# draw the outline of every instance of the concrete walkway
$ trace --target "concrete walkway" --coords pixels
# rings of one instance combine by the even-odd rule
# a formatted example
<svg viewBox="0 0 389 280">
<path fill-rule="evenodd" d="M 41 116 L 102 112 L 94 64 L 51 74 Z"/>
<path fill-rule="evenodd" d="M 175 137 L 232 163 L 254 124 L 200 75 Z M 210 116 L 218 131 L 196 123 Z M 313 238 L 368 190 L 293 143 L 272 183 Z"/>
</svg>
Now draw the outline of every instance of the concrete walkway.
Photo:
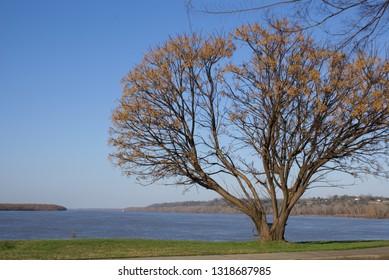
<svg viewBox="0 0 389 280">
<path fill-rule="evenodd" d="M 143 260 L 149 259 L 168 260 L 389 260 L 389 245 L 388 247 L 384 247 L 360 249 L 333 251 L 323 251 L 301 252 L 292 252 L 272 253 L 250 254 L 223 255 L 201 256 L 175 256 L 169 257 L 147 258 L 139 258 Z"/>
</svg>

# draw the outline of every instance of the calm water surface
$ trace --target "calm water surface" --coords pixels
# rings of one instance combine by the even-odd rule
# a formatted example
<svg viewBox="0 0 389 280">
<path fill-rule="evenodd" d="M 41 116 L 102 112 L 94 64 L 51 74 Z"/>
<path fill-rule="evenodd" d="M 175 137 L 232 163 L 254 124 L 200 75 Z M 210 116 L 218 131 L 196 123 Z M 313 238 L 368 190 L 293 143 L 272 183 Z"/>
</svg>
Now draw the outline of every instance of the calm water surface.
<svg viewBox="0 0 389 280">
<path fill-rule="evenodd" d="M 18 211 L 0 211 L 0 240 L 23 239 L 67 239 L 72 238 L 72 232 L 76 233 L 76 238 L 130 238 L 153 239 L 182 240 L 227 241 L 245 241 L 253 239 L 253 223 L 244 215 L 212 214 L 169 213 L 122 212 L 118 210 L 69 210 L 60 212 Z M 288 241 L 298 241 L 385 240 L 389 240 L 389 220 L 383 220 L 327 217 L 308 217 L 299 216 L 288 219 L 285 236 Z"/>
</svg>

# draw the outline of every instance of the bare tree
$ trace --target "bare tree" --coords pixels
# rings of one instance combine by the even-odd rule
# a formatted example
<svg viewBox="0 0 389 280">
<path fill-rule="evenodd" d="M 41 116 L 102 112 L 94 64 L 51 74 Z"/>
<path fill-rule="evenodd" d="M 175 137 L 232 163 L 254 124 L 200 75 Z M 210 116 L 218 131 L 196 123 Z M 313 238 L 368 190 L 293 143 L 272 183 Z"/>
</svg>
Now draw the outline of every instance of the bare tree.
<svg viewBox="0 0 389 280">
<path fill-rule="evenodd" d="M 311 29 L 317 27 L 322 27 L 333 38 L 334 35 L 340 39 L 339 47 L 343 47 L 350 44 L 355 48 L 388 32 L 389 26 L 389 0 L 289 0 L 260 0 L 247 2 L 243 1 L 238 1 L 234 4 L 226 5 L 212 9 L 210 2 L 204 7 L 197 7 L 195 1 L 189 0 L 186 3 L 188 11 L 194 11 L 217 15 L 228 15 L 240 13 L 257 12 L 264 12 L 273 16 L 277 16 L 279 9 L 287 9 L 289 17 L 296 19 L 298 18 L 305 23 L 301 28 L 306 29 Z M 334 21 L 338 21 L 337 24 L 328 24 Z"/>
<path fill-rule="evenodd" d="M 124 90 L 119 104 L 113 113 L 110 143 L 116 150 L 111 156 L 114 164 L 122 168 L 127 176 L 136 175 L 143 179 L 153 182 L 169 178 L 176 179 L 175 184 L 186 186 L 196 185 L 217 192 L 226 200 L 251 218 L 262 240 L 284 240 L 285 226 L 292 208 L 308 188 L 327 183 L 326 175 L 335 171 L 358 175 L 369 173 L 380 175 L 385 174 L 383 158 L 387 158 L 389 138 L 389 101 L 388 88 L 389 62 L 361 52 L 354 59 L 338 52 L 316 46 L 311 38 L 302 32 L 288 33 L 290 26 L 285 20 L 274 23 L 275 28 L 266 29 L 257 24 L 238 28 L 233 38 L 215 37 L 205 38 L 199 35 L 181 36 L 169 40 L 162 46 L 151 50 L 139 65 L 133 68 L 123 80 Z M 237 46 L 252 54 L 250 60 L 234 63 L 239 57 L 231 59 Z M 271 198 L 273 219 L 271 225 L 263 203 L 267 198 Z"/>
</svg>

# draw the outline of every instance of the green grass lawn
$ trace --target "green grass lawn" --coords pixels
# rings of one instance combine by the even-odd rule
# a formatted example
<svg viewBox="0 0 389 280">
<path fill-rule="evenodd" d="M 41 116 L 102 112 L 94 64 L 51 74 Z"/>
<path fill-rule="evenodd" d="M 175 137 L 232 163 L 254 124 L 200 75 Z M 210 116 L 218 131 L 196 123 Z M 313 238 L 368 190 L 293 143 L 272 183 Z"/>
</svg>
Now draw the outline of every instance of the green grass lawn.
<svg viewBox="0 0 389 280">
<path fill-rule="evenodd" d="M 259 244 L 257 241 L 243 242 L 218 242 L 184 241 L 150 240 L 124 239 L 75 239 L 73 240 L 34 240 L 12 241 L 0 241 L 0 259 L 5 259 L 14 260 L 18 259 L 49 260 L 60 259 L 64 260 L 73 259 L 115 259 L 126 258 L 149 257 L 176 256 L 199 255 L 243 254 L 260 253 L 304 251 L 339 250 L 366 248 L 372 247 L 389 246 L 389 241 L 371 241 L 329 242 L 316 242 L 296 243 L 276 242 Z"/>
</svg>

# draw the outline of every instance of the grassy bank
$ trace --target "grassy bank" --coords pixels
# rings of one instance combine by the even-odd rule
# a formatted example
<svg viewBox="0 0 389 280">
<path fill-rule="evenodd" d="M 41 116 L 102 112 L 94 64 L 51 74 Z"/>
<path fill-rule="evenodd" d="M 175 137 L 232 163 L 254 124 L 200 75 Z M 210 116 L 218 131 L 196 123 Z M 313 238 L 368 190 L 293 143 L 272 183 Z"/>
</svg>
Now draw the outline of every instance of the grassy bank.
<svg viewBox="0 0 389 280">
<path fill-rule="evenodd" d="M 257 241 L 243 242 L 214 242 L 150 240 L 122 239 L 77 239 L 73 240 L 46 240 L 0 241 L 0 259 L 41 259 L 45 260 L 60 259 L 111 259 L 145 257 L 172 256 L 197 255 L 243 254 L 278 252 L 307 251 L 336 250 L 343 250 L 385 246 L 389 246 L 389 241 L 333 242 L 281 243 L 261 244 L 260 246 Z"/>
</svg>

